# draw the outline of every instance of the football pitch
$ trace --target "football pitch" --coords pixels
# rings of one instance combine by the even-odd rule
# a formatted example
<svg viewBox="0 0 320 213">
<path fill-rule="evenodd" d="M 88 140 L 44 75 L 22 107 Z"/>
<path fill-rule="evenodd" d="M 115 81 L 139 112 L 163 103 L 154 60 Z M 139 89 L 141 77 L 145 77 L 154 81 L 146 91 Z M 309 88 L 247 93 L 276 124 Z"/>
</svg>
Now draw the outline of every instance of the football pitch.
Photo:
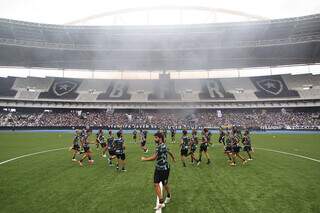
<svg viewBox="0 0 320 213">
<path fill-rule="evenodd" d="M 71 145 L 73 134 L 69 133 L 44 133 L 0 132 L 0 162 L 28 154 L 39 153 L 20 158 L 0 164 L 0 212 L 6 213 L 19 212 L 27 213 L 44 212 L 75 212 L 80 213 L 119 212 L 154 212 L 156 198 L 153 188 L 153 182 L 154 162 L 144 162 L 140 160 L 141 156 L 151 156 L 154 150 L 154 144 L 152 134 L 148 133 L 148 141 L 149 153 L 144 155 L 138 144 L 132 143 L 132 138 L 130 134 L 125 134 L 127 165 L 127 172 L 119 172 L 113 167 L 107 166 L 106 158 L 100 157 L 100 151 L 92 145 L 94 165 L 90 166 L 85 160 L 84 167 L 80 168 L 79 164 L 71 161 L 71 153 L 68 149 Z M 170 149 L 175 155 L 177 162 L 170 162 L 171 170 L 169 181 L 172 192 L 172 201 L 162 211 L 175 213 L 180 212 L 235 212 L 239 213 L 256 212 L 280 213 L 307 212 L 320 212 L 320 134 L 286 135 L 264 135 L 252 134 L 251 138 L 255 151 L 253 155 L 254 160 L 243 166 L 238 159 L 238 166 L 230 167 L 227 162 L 227 158 L 223 154 L 223 147 L 217 141 L 218 135 L 213 135 L 214 147 L 210 147 L 208 151 L 213 163 L 209 165 L 205 164 L 205 159 L 198 167 L 190 163 L 189 158 L 186 168 L 182 167 L 178 143 L 172 144 L 169 137 L 167 143 Z M 54 150 L 49 152 L 38 153 L 47 150 Z M 247 157 L 245 152 L 240 152 L 243 156 Z M 91 141 L 96 140 L 92 134 Z"/>
</svg>

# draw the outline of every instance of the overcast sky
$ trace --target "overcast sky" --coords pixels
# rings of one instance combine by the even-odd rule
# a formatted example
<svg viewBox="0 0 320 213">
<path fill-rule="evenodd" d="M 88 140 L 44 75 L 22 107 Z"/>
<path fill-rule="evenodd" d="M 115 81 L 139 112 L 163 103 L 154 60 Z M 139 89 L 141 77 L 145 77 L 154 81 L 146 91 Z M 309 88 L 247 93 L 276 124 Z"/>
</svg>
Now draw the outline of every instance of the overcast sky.
<svg viewBox="0 0 320 213">
<path fill-rule="evenodd" d="M 314 14 L 320 12 L 320 0 L 116 0 L 112 1 L 108 0 L 0 0 L 0 17 L 4 18 L 36 22 L 55 24 L 63 24 L 92 15 L 115 10 L 127 8 L 134 8 L 154 6 L 204 6 L 212 8 L 220 8 L 244 12 L 250 14 L 262 16 L 269 18 L 281 18 Z M 206 22 L 210 21 L 210 14 L 203 13 L 203 15 L 194 12 L 190 14 L 186 13 L 183 23 L 192 23 L 192 20 L 198 20 L 195 22 Z M 178 13 L 178 11 L 162 11 L 157 15 L 162 16 L 159 20 L 154 20 L 156 24 L 167 24 L 174 19 L 172 13 Z M 136 23 L 141 24 L 138 19 L 138 15 L 135 16 L 127 14 L 119 21 L 115 21 L 113 16 L 113 22 L 125 24 L 132 24 Z M 108 25 L 112 23 L 106 20 L 96 20 L 84 24 Z M 223 15 L 218 17 L 218 21 L 233 21 L 233 19 L 229 19 Z"/>
</svg>

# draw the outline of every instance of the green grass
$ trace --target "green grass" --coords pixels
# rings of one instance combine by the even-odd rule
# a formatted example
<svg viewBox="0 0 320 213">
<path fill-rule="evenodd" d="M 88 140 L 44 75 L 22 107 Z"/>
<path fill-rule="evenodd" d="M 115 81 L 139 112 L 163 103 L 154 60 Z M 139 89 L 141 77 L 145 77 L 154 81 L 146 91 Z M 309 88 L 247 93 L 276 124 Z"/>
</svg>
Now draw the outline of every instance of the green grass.
<svg viewBox="0 0 320 213">
<path fill-rule="evenodd" d="M 129 143 L 131 136 L 126 135 L 127 143 L 127 173 L 116 172 L 114 167 L 107 167 L 105 159 L 98 155 L 97 151 L 93 147 L 95 164 L 89 167 L 86 161 L 84 167 L 80 168 L 78 164 L 71 161 L 71 153 L 66 150 L 61 150 L 19 159 L 0 166 L 0 212 L 6 213 L 19 212 L 27 213 L 40 212 L 75 212 L 79 213 L 104 212 L 153 212 L 152 208 L 155 204 L 155 195 L 153 189 L 153 180 L 154 162 L 141 162 L 139 157 L 144 156 L 138 144 Z M 212 165 L 201 164 L 198 168 L 188 163 L 187 168 L 183 168 L 179 159 L 179 150 L 177 144 L 167 143 L 176 156 L 177 162 L 171 164 L 171 171 L 169 182 L 172 189 L 172 202 L 165 208 L 163 212 L 265 212 L 289 212 L 320 212 L 320 164 L 309 160 L 262 150 L 256 150 L 254 154 L 254 160 L 243 166 L 239 164 L 235 167 L 228 166 L 226 157 L 222 153 L 222 146 L 215 143 L 215 147 L 208 150 L 213 161 Z M 72 135 L 59 133 L 2 133 L 0 135 L 0 162 L 21 155 L 45 150 L 70 146 Z M 252 140 L 255 147 L 273 149 L 307 156 L 313 158 L 320 159 L 320 134 L 316 135 L 276 135 L 275 139 L 272 135 L 253 135 Z M 154 147 L 151 135 L 148 144 L 152 154 Z M 216 134 L 213 140 L 217 140 Z"/>
</svg>

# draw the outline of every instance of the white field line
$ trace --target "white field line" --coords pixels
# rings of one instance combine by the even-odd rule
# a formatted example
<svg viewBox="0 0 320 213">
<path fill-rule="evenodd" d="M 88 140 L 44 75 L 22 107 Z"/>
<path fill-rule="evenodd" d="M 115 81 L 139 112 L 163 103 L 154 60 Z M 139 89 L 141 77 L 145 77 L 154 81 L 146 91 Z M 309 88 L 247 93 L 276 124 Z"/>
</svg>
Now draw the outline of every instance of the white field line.
<svg viewBox="0 0 320 213">
<path fill-rule="evenodd" d="M 287 152 L 276 150 L 264 148 L 258 148 L 254 147 L 254 149 L 262 150 L 272 152 L 283 154 L 292 156 L 301 158 L 309 160 L 320 163 L 320 160 L 318 159 L 316 159 L 309 157 L 297 154 L 295 154 Z"/>
<path fill-rule="evenodd" d="M 282 154 L 296 157 L 305 159 L 320 163 L 320 160 L 319 159 L 315 159 L 307 156 L 291 153 L 282 151 L 276 150 L 265 148 L 253 147 L 253 149 L 255 149 L 267 151 L 271 152 L 278 153 Z M 214 146 L 222 146 L 222 144 L 217 144 Z"/>
<path fill-rule="evenodd" d="M 68 148 L 66 147 L 62 148 L 58 148 L 56 149 L 46 150 L 42 151 L 28 154 L 23 155 L 13 158 L 0 162 L 0 165 L 16 160 L 22 158 L 31 156 L 45 153 L 56 151 L 66 149 Z"/>
</svg>

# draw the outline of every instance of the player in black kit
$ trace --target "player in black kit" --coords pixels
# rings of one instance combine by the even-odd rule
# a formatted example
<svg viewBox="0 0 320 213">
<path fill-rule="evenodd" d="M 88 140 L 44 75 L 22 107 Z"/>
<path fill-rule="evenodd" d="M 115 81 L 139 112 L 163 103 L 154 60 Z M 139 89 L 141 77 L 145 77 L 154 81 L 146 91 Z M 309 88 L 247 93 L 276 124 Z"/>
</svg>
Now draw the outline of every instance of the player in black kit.
<svg viewBox="0 0 320 213">
<path fill-rule="evenodd" d="M 195 155 L 195 153 L 197 148 L 198 142 L 197 132 L 194 128 L 192 131 L 192 136 L 190 142 L 190 150 L 189 154 L 191 158 L 191 163 L 193 163 L 197 162 Z"/>
<path fill-rule="evenodd" d="M 107 148 L 109 156 L 108 158 L 108 162 L 109 166 L 110 166 L 114 165 L 112 164 L 112 160 L 116 158 L 115 149 L 114 143 L 114 139 L 113 135 L 112 130 L 109 130 L 107 141 Z"/>
<path fill-rule="evenodd" d="M 80 141 L 84 151 L 82 159 L 79 161 L 79 165 L 82 166 L 83 166 L 83 163 L 82 163 L 84 159 L 88 158 L 88 162 L 90 165 L 93 164 L 94 160 L 92 158 L 92 151 L 91 153 L 89 144 L 95 144 L 95 142 L 89 142 L 89 136 L 91 133 L 91 131 L 87 128 L 88 129 L 83 129 L 81 133 L 81 137 Z"/>
<path fill-rule="evenodd" d="M 243 151 L 247 152 L 248 158 L 249 156 L 248 160 L 252 160 L 252 157 L 250 152 L 252 151 L 251 143 L 251 139 L 249 133 L 249 131 L 247 130 L 245 130 L 244 135 L 242 139 L 242 143 L 244 146 Z"/>
<path fill-rule="evenodd" d="M 118 171 L 120 166 L 121 167 L 121 171 L 125 172 L 126 171 L 125 166 L 125 158 L 126 160 L 125 149 L 124 140 L 120 131 L 117 132 L 117 137 L 118 138 L 114 139 L 115 153 L 118 161 L 117 162 L 117 169 Z"/>
<path fill-rule="evenodd" d="M 140 143 L 142 150 L 143 148 L 144 153 L 147 153 L 148 151 L 147 146 L 146 148 L 147 136 L 147 132 L 145 129 L 144 132 L 141 128 L 140 133 L 141 145 Z"/>
<path fill-rule="evenodd" d="M 175 158 L 174 156 L 169 150 L 166 144 L 165 145 L 164 137 L 162 133 L 157 133 L 154 135 L 154 139 L 157 145 L 156 150 L 153 156 L 149 157 L 141 157 L 142 162 L 143 161 L 152 161 L 156 160 L 154 176 L 154 186 L 156 194 L 157 195 L 159 199 L 159 204 L 153 209 L 158 210 L 165 207 L 165 204 L 169 203 L 171 198 L 170 187 L 169 189 L 168 180 L 170 172 L 170 168 L 168 160 L 168 153 L 174 162 L 175 162 Z M 163 194 L 160 187 L 160 182 L 162 183 L 166 192 L 166 198 L 164 201 Z"/>
<path fill-rule="evenodd" d="M 241 156 L 239 152 L 240 152 L 241 147 L 239 143 L 240 143 L 238 139 L 238 137 L 237 137 L 232 133 L 230 134 L 231 148 L 232 164 L 230 165 L 235 166 L 236 164 L 235 160 L 236 158 L 237 157 L 242 160 L 242 163 L 244 164 L 248 163 L 247 162 L 245 158 Z"/>
<path fill-rule="evenodd" d="M 103 136 L 103 129 L 100 128 L 96 134 L 96 148 L 98 151 L 99 145 L 100 144 L 101 146 L 99 138 L 102 136 Z"/>
<path fill-rule="evenodd" d="M 224 146 L 225 144 L 225 133 L 222 127 L 220 127 L 219 130 L 219 137 L 218 142 L 223 144 Z"/>
<path fill-rule="evenodd" d="M 72 161 L 77 161 L 76 159 L 76 155 L 80 153 L 80 131 L 78 130 L 76 130 L 75 135 L 73 139 L 72 148 L 71 146 L 69 150 L 71 151 L 72 149 L 73 151 Z"/>
<path fill-rule="evenodd" d="M 189 146 L 190 140 L 189 136 L 187 136 L 187 130 L 183 130 L 183 134 L 180 141 L 180 150 L 181 160 L 184 168 L 185 167 L 186 167 L 185 159 L 188 155 Z"/>
<path fill-rule="evenodd" d="M 133 135 L 133 140 L 135 144 L 137 141 L 137 132 L 135 128 L 132 133 Z"/>
<path fill-rule="evenodd" d="M 176 130 L 172 127 L 170 128 L 171 136 L 171 142 L 174 143 L 176 142 L 175 139 Z"/>
<path fill-rule="evenodd" d="M 207 159 L 207 164 L 210 164 L 211 163 L 208 153 L 207 148 L 208 150 L 208 132 L 209 132 L 207 128 L 204 128 L 201 141 L 200 145 L 199 158 L 197 165 L 199 166 L 201 162 L 202 158 L 202 153 L 204 153 Z"/>
</svg>

